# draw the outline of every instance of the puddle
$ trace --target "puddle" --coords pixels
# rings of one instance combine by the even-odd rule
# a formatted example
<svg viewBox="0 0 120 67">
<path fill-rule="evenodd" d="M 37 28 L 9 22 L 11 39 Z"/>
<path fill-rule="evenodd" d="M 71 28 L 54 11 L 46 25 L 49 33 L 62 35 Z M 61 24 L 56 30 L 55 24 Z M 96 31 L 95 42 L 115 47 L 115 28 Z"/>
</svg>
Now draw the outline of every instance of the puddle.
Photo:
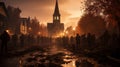
<svg viewBox="0 0 120 67">
<path fill-rule="evenodd" d="M 21 57 L 19 61 L 20 65 L 20 67 L 77 67 L 76 64 L 77 66 L 77 61 L 79 66 L 80 67 L 100 67 L 98 65 L 94 60 L 87 58 L 80 57 L 78 58 L 75 56 L 70 52 L 64 49 L 56 49 L 58 48 L 54 46 L 52 47 L 48 50 L 46 52 L 42 52 L 38 51 L 27 54 Z"/>
</svg>

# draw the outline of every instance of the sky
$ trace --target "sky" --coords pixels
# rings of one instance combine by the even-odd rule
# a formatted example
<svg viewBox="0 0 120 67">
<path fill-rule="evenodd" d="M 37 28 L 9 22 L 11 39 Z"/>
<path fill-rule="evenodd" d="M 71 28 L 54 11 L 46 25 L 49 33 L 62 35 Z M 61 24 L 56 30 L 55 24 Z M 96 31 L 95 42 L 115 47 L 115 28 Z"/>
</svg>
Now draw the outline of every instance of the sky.
<svg viewBox="0 0 120 67">
<path fill-rule="evenodd" d="M 30 16 L 32 18 L 36 17 L 39 21 L 41 23 L 47 25 L 48 22 L 51 22 L 51 24 L 53 20 L 52 17 L 53 19 L 53 14 L 55 6 L 55 4 L 56 0 L 2 0 L 0 1 L 4 1 L 7 6 L 9 5 L 13 6 L 17 8 L 20 8 L 22 10 L 21 17 L 26 17 Z M 71 26 L 75 27 L 80 18 L 83 13 L 81 8 L 82 4 L 81 2 L 84 0 L 58 0 L 59 8 L 61 16 L 61 23 L 64 23 L 65 24 L 65 28 L 69 26 Z"/>
</svg>

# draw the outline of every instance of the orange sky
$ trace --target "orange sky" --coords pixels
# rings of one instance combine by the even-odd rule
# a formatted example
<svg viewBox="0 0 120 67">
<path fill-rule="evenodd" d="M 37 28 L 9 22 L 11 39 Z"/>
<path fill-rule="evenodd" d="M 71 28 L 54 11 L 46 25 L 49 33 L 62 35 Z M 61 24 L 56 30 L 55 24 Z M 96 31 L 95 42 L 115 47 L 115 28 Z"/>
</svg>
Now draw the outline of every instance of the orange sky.
<svg viewBox="0 0 120 67">
<path fill-rule="evenodd" d="M 45 24 L 45 26 L 48 22 L 52 22 L 52 16 L 54 11 L 55 5 L 55 0 L 5 0 L 3 1 L 7 4 L 5 5 L 11 5 L 15 7 L 19 7 L 22 11 L 21 16 L 23 17 L 27 17 L 29 16 L 33 18 L 36 17 L 40 22 L 41 23 Z M 80 18 L 83 13 L 81 8 L 82 4 L 82 2 L 81 4 L 82 0 L 58 0 L 59 2 L 59 7 L 61 15 L 61 22 L 65 24 L 65 27 L 71 26 L 75 27 Z"/>
</svg>

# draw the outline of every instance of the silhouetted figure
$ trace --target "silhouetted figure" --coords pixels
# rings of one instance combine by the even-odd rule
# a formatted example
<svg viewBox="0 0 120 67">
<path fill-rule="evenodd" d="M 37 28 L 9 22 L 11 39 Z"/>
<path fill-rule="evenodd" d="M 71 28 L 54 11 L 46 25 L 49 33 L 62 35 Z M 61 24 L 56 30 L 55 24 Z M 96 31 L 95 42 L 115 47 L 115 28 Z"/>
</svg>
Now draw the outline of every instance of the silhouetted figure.
<svg viewBox="0 0 120 67">
<path fill-rule="evenodd" d="M 75 61 L 75 63 L 76 67 L 79 67 L 80 66 L 80 62 L 79 61 Z"/>
<path fill-rule="evenodd" d="M 79 48 L 80 44 L 80 35 L 78 33 L 76 36 L 76 48 Z"/>
<path fill-rule="evenodd" d="M 27 37 L 27 41 L 26 41 L 25 40 L 25 34 L 24 36 L 24 40 L 25 42 L 28 42 L 29 45 L 32 45 L 36 43 L 35 40 L 34 36 L 32 35 L 28 35 Z"/>
<path fill-rule="evenodd" d="M 92 49 L 95 45 L 95 39 L 96 39 L 94 34 L 88 33 L 87 36 L 87 47 L 86 45 L 87 48 Z M 93 45 L 94 45 L 94 46 L 93 47 Z"/>
<path fill-rule="evenodd" d="M 110 38 L 109 31 L 108 33 L 107 29 L 101 37 L 101 41 L 103 44 L 104 45 L 108 45 L 108 42 Z"/>
<path fill-rule="evenodd" d="M 62 42 L 63 46 L 67 47 L 68 45 L 69 38 L 66 36 L 65 35 L 62 39 Z"/>
<path fill-rule="evenodd" d="M 17 34 L 14 34 L 12 37 L 12 42 L 14 45 L 15 46 L 16 46 L 18 41 L 18 37 Z"/>
<path fill-rule="evenodd" d="M 92 43 L 92 45 L 96 45 L 96 38 L 95 34 L 93 34 L 91 39 L 92 41 L 91 45 Z"/>
<path fill-rule="evenodd" d="M 0 38 L 1 40 L 1 52 L 5 52 L 3 51 L 7 52 L 7 45 L 10 39 L 10 38 L 9 34 L 5 31 L 1 34 Z"/>
<path fill-rule="evenodd" d="M 82 48 L 86 46 L 87 40 L 86 34 L 82 34 L 84 35 L 81 35 L 81 43 L 82 45 L 81 46 Z"/>
<path fill-rule="evenodd" d="M 75 50 L 75 37 L 71 36 L 69 42 L 70 40 L 69 44 L 70 42 L 70 46 L 72 50 Z"/>
<path fill-rule="evenodd" d="M 37 44 L 40 45 L 40 35 L 38 35 L 37 38 Z"/>
<path fill-rule="evenodd" d="M 74 43 L 74 37 L 72 35 L 70 38 L 70 44 L 73 45 Z"/>
<path fill-rule="evenodd" d="M 92 36 L 89 32 L 87 35 L 87 42 L 89 44 L 87 44 L 89 48 L 92 44 Z"/>
<path fill-rule="evenodd" d="M 24 46 L 25 42 L 24 43 L 25 39 L 25 36 L 22 34 L 20 37 L 20 45 L 23 46 Z"/>
<path fill-rule="evenodd" d="M 118 47 L 119 44 L 117 43 L 119 43 L 117 34 L 115 33 L 113 33 L 110 38 L 110 40 L 111 41 L 107 42 L 111 44 L 108 44 L 112 46 L 114 43 L 114 47 Z"/>
</svg>

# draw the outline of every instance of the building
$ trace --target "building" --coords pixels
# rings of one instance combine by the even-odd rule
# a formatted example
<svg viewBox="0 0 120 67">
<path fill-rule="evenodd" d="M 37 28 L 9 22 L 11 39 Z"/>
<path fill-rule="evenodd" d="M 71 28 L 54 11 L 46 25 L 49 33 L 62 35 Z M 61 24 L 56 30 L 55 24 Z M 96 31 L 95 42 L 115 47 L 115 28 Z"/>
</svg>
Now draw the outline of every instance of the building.
<svg viewBox="0 0 120 67">
<path fill-rule="evenodd" d="M 9 30 L 10 35 L 16 34 L 20 34 L 20 24 L 21 20 L 20 22 L 20 16 L 21 10 L 18 8 L 13 7 L 11 6 L 7 6 L 7 10 L 9 18 L 7 20 L 7 30 Z"/>
<path fill-rule="evenodd" d="M 6 27 L 7 23 L 6 23 L 8 16 L 6 8 L 4 2 L 0 2 L 0 33 L 2 33 L 5 29 L 6 31 Z"/>
<path fill-rule="evenodd" d="M 20 34 L 29 35 L 29 34 L 32 35 L 38 35 L 40 28 L 40 24 L 38 20 L 36 18 L 32 19 L 29 17 L 27 18 L 20 18 Z"/>
<path fill-rule="evenodd" d="M 26 18 L 20 18 L 20 33 L 23 34 L 29 34 L 30 21 L 30 17 Z"/>
<path fill-rule="evenodd" d="M 58 36 L 62 33 L 64 32 L 64 25 L 65 24 L 61 23 L 60 19 L 61 21 L 61 16 L 59 10 L 58 4 L 58 0 L 56 0 L 55 11 L 54 9 L 53 19 L 53 23 L 49 23 L 47 24 L 48 36 L 53 37 Z"/>
</svg>

